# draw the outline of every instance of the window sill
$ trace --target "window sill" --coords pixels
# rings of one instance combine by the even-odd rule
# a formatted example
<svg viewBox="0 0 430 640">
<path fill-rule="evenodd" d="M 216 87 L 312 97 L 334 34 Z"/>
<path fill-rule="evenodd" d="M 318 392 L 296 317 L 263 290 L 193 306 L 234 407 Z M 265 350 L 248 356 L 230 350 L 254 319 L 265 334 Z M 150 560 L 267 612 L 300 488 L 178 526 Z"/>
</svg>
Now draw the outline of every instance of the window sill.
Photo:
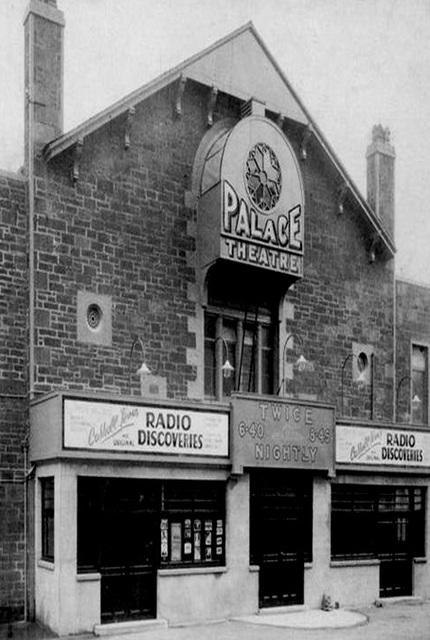
<svg viewBox="0 0 430 640">
<path fill-rule="evenodd" d="M 194 575 L 217 574 L 222 574 L 227 572 L 227 568 L 223 566 L 210 566 L 206 567 L 189 567 L 166 569 L 158 569 L 158 575 L 160 578 L 185 575 Z"/>
<path fill-rule="evenodd" d="M 37 563 L 37 565 L 38 567 L 52 572 L 55 570 L 55 566 L 54 562 L 49 561 L 41 559 L 39 559 Z"/>
<path fill-rule="evenodd" d="M 92 572 L 90 573 L 78 573 L 76 577 L 77 581 L 80 582 L 100 581 L 101 579 L 101 574 L 97 572 Z"/>
<path fill-rule="evenodd" d="M 361 559 L 363 560 L 355 559 L 348 559 L 346 560 L 332 560 L 330 563 L 330 567 L 335 568 L 351 567 L 370 566 L 380 566 L 380 559 Z"/>
</svg>

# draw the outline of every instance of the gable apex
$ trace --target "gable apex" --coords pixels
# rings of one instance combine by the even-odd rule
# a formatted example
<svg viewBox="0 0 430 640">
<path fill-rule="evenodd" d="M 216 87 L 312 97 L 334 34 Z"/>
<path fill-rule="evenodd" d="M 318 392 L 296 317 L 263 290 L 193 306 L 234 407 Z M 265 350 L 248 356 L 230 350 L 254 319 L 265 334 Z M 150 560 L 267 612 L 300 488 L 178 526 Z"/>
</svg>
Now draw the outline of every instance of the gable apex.
<svg viewBox="0 0 430 640">
<path fill-rule="evenodd" d="M 275 113 L 281 113 L 289 118 L 305 125 L 309 123 L 309 119 L 294 95 L 282 72 L 262 41 L 251 21 L 243 27 L 216 43 L 193 60 L 189 60 L 184 69 L 184 73 L 187 77 L 203 84 L 216 87 L 218 90 L 246 101 L 253 98 L 263 103 L 267 109 Z"/>
<path fill-rule="evenodd" d="M 85 137 L 170 84 L 176 82 L 181 78 L 190 78 L 208 86 L 214 86 L 220 91 L 226 92 L 244 101 L 254 98 L 264 103 L 266 109 L 308 125 L 310 119 L 277 63 L 261 39 L 252 22 L 249 22 L 126 96 L 63 135 L 47 144 L 44 151 L 44 158 L 48 161 L 75 143 L 80 138 Z"/>
</svg>

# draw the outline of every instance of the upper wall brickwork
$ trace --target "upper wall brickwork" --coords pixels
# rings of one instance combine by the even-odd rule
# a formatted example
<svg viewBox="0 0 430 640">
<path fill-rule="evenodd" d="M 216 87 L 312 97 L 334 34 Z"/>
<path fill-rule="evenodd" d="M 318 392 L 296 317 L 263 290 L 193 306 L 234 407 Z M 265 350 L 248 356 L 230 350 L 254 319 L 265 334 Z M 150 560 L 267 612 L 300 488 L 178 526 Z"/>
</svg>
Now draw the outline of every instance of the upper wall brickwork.
<svg viewBox="0 0 430 640">
<path fill-rule="evenodd" d="M 28 428 L 27 381 L 28 336 L 27 329 L 28 290 L 27 253 L 27 183 L 22 177 L 0 172 L 0 386 L 0 598 L 0 623 L 12 619 L 22 619 L 24 611 L 24 554 L 25 550 L 24 533 L 24 467 L 25 463 L 24 446 Z"/>
<path fill-rule="evenodd" d="M 411 350 L 412 344 L 427 346 L 430 350 L 430 286 L 404 281 L 399 279 L 396 283 L 396 307 L 397 311 L 396 328 L 396 372 L 398 384 L 403 377 L 411 375 Z M 398 408 L 399 414 L 408 412 L 408 407 L 404 404 L 408 396 L 402 391 L 399 395 Z"/>
<path fill-rule="evenodd" d="M 354 344 L 369 346 L 374 355 L 374 391 L 373 406 L 375 419 L 391 420 L 393 391 L 393 328 L 394 312 L 393 281 L 393 262 L 369 261 L 369 236 L 348 199 L 340 216 L 338 207 L 339 179 L 330 168 L 319 149 L 313 144 L 306 161 L 301 163 L 305 188 L 305 243 L 304 276 L 287 295 L 287 300 L 293 305 L 294 317 L 286 321 L 289 332 L 298 332 L 304 343 L 305 356 L 314 362 L 313 385 L 318 397 L 337 405 L 339 415 L 366 419 L 371 416 L 372 391 L 369 384 L 358 386 L 352 379 L 353 357 L 344 369 L 344 401 L 341 407 L 342 366 L 345 360 L 352 352 Z M 299 158 L 300 138 L 291 130 L 290 135 Z M 296 373 L 295 385 L 307 384 L 304 374 Z"/>
<path fill-rule="evenodd" d="M 154 374 L 167 378 L 168 397 L 186 397 L 188 385 L 197 378 L 195 359 L 189 364 L 186 351 L 195 347 L 196 336 L 189 331 L 189 318 L 196 316 L 196 300 L 189 294 L 196 282 L 195 212 L 185 206 L 185 192 L 189 189 L 195 153 L 206 129 L 208 90 L 188 80 L 183 98 L 183 116 L 174 116 L 175 86 L 166 88 L 136 107 L 129 150 L 124 149 L 125 115 L 85 138 L 76 185 L 70 178 L 73 167 L 73 149 L 54 159 L 47 168 L 40 162 L 36 184 L 36 390 L 43 392 L 60 387 L 128 392 L 129 351 L 133 336 L 139 335 L 145 344 L 147 364 Z M 375 416 L 391 419 L 392 399 L 393 282 L 392 263 L 368 262 L 369 238 L 353 209 L 346 207 L 343 216 L 337 216 L 338 181 L 315 144 L 302 166 L 305 188 L 306 215 L 305 276 L 287 296 L 294 307 L 294 318 L 286 329 L 299 332 L 313 361 L 323 399 L 335 403 L 339 395 L 342 362 L 350 353 L 353 342 L 372 346 L 375 352 Z M 98 346 L 77 342 L 77 293 L 82 290 L 112 296 L 112 345 Z M 370 412 L 370 388 L 356 389 L 345 371 L 345 414 L 366 417 Z M 240 104 L 221 95 L 217 104 L 216 117 L 238 117 Z M 299 157 L 300 134 L 289 121 L 283 126 Z M 138 392 L 138 380 L 133 382 L 132 392 Z"/>
<path fill-rule="evenodd" d="M 189 83 L 183 99 L 183 117 L 174 117 L 175 86 L 169 87 L 135 108 L 130 149 L 124 149 L 125 118 L 119 118 L 84 140 L 77 184 L 70 180 L 73 161 L 72 151 L 53 161 L 48 168 L 39 163 L 36 190 L 36 389 L 41 392 L 60 387 L 80 389 L 96 388 L 128 393 L 129 352 L 133 336 L 138 335 L 144 341 L 146 361 L 153 374 L 167 378 L 169 397 L 187 396 L 187 381 L 195 378 L 196 370 L 187 363 L 187 348 L 194 346 L 195 336 L 188 331 L 188 318 L 195 315 L 195 302 L 189 299 L 189 292 L 196 279 L 192 258 L 196 250 L 195 236 L 188 233 L 195 225 L 195 212 L 184 205 L 184 194 L 190 187 L 193 159 L 206 127 L 207 89 Z M 77 293 L 82 290 L 112 296 L 112 341 L 111 346 L 98 346 L 77 342 Z M 234 106 L 221 99 L 217 111 L 222 114 L 235 115 Z M 133 391 L 138 391 L 138 380 L 134 380 Z"/>
<path fill-rule="evenodd" d="M 26 390 L 27 344 L 27 309 L 28 303 L 27 221 L 27 188 L 26 181 L 18 176 L 0 172 L 0 323 L 1 332 L 0 349 L 0 393 L 24 394 Z"/>
</svg>

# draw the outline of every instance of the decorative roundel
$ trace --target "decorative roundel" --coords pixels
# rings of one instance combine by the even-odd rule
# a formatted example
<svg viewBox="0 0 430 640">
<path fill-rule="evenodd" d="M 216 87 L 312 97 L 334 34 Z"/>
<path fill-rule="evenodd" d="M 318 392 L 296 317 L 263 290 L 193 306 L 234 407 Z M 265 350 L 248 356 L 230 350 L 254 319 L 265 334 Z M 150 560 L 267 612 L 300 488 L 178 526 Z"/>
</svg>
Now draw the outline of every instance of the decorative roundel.
<svg viewBox="0 0 430 640">
<path fill-rule="evenodd" d="M 250 151 L 246 163 L 245 179 L 248 192 L 253 204 L 262 212 L 269 212 L 275 207 L 279 200 L 282 186 L 282 177 L 280 165 L 277 157 L 273 150 L 267 144 L 259 142 Z"/>
<path fill-rule="evenodd" d="M 87 323 L 90 329 L 94 330 L 98 328 L 100 324 L 102 316 L 102 312 L 99 306 L 93 303 L 88 306 L 87 311 Z"/>
</svg>

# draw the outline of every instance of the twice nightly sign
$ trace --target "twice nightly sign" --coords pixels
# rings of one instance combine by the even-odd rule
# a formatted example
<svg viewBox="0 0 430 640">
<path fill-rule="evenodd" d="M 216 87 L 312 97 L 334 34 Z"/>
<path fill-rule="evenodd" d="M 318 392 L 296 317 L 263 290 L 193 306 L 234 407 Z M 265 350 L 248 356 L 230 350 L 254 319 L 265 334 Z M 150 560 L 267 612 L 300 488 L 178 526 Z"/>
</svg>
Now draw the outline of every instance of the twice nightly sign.
<svg viewBox="0 0 430 640">
<path fill-rule="evenodd" d="M 64 447 L 97 451 L 112 451 L 203 456 L 228 457 L 228 414 L 224 413 L 132 404 L 124 404 L 70 399 L 64 398 Z"/>
<path fill-rule="evenodd" d="M 336 462 L 363 465 L 375 465 L 413 467 L 430 467 L 430 433 L 416 430 L 406 430 L 382 428 L 371 428 L 356 426 L 337 425 L 336 430 Z"/>
<path fill-rule="evenodd" d="M 334 409 L 326 406 L 287 401 L 282 399 L 272 400 L 268 397 L 255 399 L 245 396 L 237 396 L 232 399 L 232 456 L 233 472 L 242 473 L 244 467 L 259 467 L 334 470 Z"/>
</svg>

